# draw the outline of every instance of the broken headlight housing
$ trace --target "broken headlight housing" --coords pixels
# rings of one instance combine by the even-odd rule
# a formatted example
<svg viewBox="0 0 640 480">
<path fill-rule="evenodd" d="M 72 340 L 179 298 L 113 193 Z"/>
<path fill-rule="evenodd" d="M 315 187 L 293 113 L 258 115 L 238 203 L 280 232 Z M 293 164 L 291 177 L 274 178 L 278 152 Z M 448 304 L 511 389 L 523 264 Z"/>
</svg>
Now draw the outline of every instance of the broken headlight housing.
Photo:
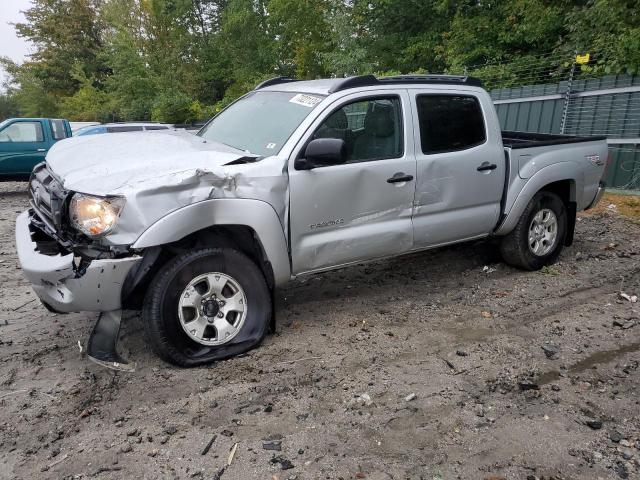
<svg viewBox="0 0 640 480">
<path fill-rule="evenodd" d="M 125 202 L 124 197 L 101 197 L 75 193 L 72 198 L 69 206 L 69 210 L 71 225 L 79 231 L 92 238 L 100 237 L 106 235 L 112 231 L 115 227 Z"/>
</svg>

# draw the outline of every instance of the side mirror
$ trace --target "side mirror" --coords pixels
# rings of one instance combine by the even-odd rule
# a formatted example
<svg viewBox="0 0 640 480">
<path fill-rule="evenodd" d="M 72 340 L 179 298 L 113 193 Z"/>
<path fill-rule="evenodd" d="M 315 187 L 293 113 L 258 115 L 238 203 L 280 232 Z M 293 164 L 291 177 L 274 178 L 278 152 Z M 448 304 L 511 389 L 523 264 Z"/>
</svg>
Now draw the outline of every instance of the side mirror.
<svg viewBox="0 0 640 480">
<path fill-rule="evenodd" d="M 308 144 L 305 151 L 304 158 L 295 159 L 294 167 L 298 170 L 309 170 L 314 168 L 333 165 L 344 164 L 347 158 L 346 145 L 343 139 L 324 138 L 313 140 Z"/>
</svg>

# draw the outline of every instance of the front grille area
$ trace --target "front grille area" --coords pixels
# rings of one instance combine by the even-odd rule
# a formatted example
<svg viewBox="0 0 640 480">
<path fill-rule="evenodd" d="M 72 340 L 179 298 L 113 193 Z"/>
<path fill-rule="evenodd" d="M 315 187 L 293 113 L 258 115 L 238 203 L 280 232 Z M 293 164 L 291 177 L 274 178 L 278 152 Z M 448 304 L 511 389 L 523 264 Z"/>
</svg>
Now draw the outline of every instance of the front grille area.
<svg viewBox="0 0 640 480">
<path fill-rule="evenodd" d="M 62 227 L 64 205 L 67 193 L 62 186 L 51 173 L 43 162 L 35 167 L 29 182 L 29 194 L 31 205 L 42 221 L 55 231 L 61 232 Z"/>
</svg>

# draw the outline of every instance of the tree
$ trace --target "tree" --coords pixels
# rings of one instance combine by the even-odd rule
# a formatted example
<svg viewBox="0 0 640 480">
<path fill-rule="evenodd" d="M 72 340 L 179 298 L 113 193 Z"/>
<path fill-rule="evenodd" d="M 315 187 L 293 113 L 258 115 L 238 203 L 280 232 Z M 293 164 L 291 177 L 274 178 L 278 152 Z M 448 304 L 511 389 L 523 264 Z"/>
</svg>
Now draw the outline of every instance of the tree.
<svg viewBox="0 0 640 480">
<path fill-rule="evenodd" d="M 438 7 L 438 2 L 418 0 L 354 0 L 354 24 L 362 45 L 366 47 L 368 62 L 373 66 L 373 70 L 379 72 L 394 70 L 406 73 L 419 71 L 434 72 L 441 72 L 445 64 L 444 59 L 438 54 L 443 35 L 449 24 L 446 12 Z"/>
<path fill-rule="evenodd" d="M 386 74 L 425 72 L 469 73 L 482 78 L 488 88 L 558 81 L 566 77 L 575 50 L 592 53 L 593 62 L 583 69 L 591 73 L 637 73 L 640 68 L 640 11 L 637 0 L 496 0 L 485 2 L 474 0 L 36 0 L 25 13 L 26 21 L 16 25 L 17 32 L 35 45 L 35 53 L 20 66 L 6 59 L 0 61 L 11 76 L 2 102 L 3 111 L 36 116 L 65 115 L 71 119 L 188 121 L 220 109 L 265 79 L 279 75 L 309 78 L 377 73 Z"/>
<path fill-rule="evenodd" d="M 4 92 L 6 93 L 0 93 L 0 122 L 8 118 L 14 117 L 18 115 L 18 111 L 16 103 L 14 99 L 11 94 Z"/>
<path fill-rule="evenodd" d="M 314 78 L 326 75 L 326 70 L 322 61 L 322 54 L 331 50 L 333 43 L 330 28 L 327 21 L 332 7 L 330 0 L 271 0 L 268 5 L 268 22 L 270 35 L 275 38 L 276 46 L 276 59 L 279 71 L 283 74 L 300 78 Z"/>
<path fill-rule="evenodd" d="M 591 52 L 594 60 L 590 67 L 594 73 L 617 73 L 640 74 L 640 4 L 635 0 L 590 0 L 586 4 L 574 8 L 567 16 L 567 22 L 568 35 L 565 50 L 577 49 L 581 52 Z"/>
<path fill-rule="evenodd" d="M 86 78 L 80 65 L 75 65 L 73 77 L 78 81 L 81 86 L 72 96 L 63 97 L 60 101 L 59 113 L 63 117 L 78 121 L 94 121 L 107 122 L 113 120 L 113 116 L 110 105 L 110 97 L 106 92 L 95 87 L 93 79 Z"/>
<path fill-rule="evenodd" d="M 26 117 L 57 116 L 58 110 L 58 103 L 57 99 L 47 88 L 40 78 L 35 74 L 35 70 L 30 62 L 19 65 L 7 58 L 1 58 L 0 62 L 9 75 L 10 79 L 7 83 L 7 91 L 15 103 L 19 115 Z"/>
<path fill-rule="evenodd" d="M 28 39 L 35 47 L 35 52 L 31 57 L 28 67 L 47 92 L 57 97 L 74 94 L 81 85 L 71 74 L 75 66 L 79 64 L 87 78 L 94 78 L 100 81 L 107 72 L 106 66 L 100 61 L 101 41 L 101 33 L 103 26 L 99 20 L 98 10 L 101 4 L 100 0 L 33 0 L 33 6 L 24 12 L 26 22 L 15 25 L 18 35 Z"/>
</svg>

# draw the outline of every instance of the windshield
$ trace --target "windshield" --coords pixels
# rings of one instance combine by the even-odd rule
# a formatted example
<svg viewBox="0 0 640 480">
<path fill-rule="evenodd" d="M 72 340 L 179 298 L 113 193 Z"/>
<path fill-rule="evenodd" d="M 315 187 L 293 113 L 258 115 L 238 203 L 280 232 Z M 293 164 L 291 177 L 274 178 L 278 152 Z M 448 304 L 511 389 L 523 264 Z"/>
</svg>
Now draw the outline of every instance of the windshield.
<svg viewBox="0 0 640 480">
<path fill-rule="evenodd" d="M 277 154 L 293 132 L 323 98 L 322 96 L 289 92 L 258 91 L 250 93 L 233 104 L 223 111 L 204 127 L 198 134 L 205 139 L 215 141 L 260 156 L 269 156 Z"/>
</svg>

